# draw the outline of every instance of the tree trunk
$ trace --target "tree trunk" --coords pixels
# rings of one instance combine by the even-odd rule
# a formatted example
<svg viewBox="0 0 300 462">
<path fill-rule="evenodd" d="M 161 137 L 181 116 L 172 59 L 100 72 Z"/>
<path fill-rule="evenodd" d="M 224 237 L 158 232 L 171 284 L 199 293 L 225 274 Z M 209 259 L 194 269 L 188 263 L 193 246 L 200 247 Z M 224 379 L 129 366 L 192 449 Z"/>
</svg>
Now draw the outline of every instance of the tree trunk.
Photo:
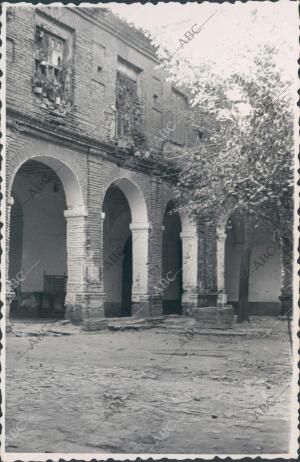
<svg viewBox="0 0 300 462">
<path fill-rule="evenodd" d="M 238 318 L 237 322 L 249 321 L 248 308 L 249 282 L 250 265 L 251 251 L 251 243 L 249 237 L 249 221 L 248 217 L 245 212 L 243 215 L 243 223 L 244 235 L 242 251 L 240 267 L 239 284 Z"/>
</svg>

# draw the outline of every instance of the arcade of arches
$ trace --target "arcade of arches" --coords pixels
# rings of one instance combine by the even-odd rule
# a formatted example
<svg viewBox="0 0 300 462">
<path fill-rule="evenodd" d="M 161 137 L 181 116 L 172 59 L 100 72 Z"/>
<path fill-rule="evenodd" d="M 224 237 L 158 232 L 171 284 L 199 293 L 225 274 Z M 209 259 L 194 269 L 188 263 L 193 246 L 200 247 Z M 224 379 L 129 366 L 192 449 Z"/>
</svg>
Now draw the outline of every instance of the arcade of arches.
<svg viewBox="0 0 300 462">
<path fill-rule="evenodd" d="M 281 263 L 282 251 L 280 243 L 271 228 L 261 226 L 258 228 L 250 226 L 251 232 L 248 240 L 251 242 L 250 247 L 249 266 L 247 272 L 247 287 L 246 302 L 248 314 L 279 314 L 279 306 L 278 301 L 281 295 L 282 281 L 284 274 L 284 269 Z M 227 303 L 237 308 L 238 302 L 241 295 L 241 287 L 240 286 L 242 274 L 245 270 L 242 266 L 242 258 L 243 248 L 245 241 L 243 219 L 240 213 L 236 212 L 225 218 L 217 231 L 218 238 L 217 241 L 218 251 L 217 249 L 218 286 L 219 298 L 224 301 L 225 296 Z"/>
<path fill-rule="evenodd" d="M 51 317 L 59 319 L 66 316 L 74 320 L 107 317 L 152 316 L 164 314 L 191 314 L 200 307 L 236 305 L 238 298 L 239 270 L 243 237 L 238 216 L 233 215 L 217 227 L 215 235 L 215 289 L 210 291 L 205 287 L 201 267 L 210 266 L 203 248 L 205 244 L 198 231 L 198 226 L 189 218 L 174 211 L 174 203 L 170 199 L 164 206 L 161 223 L 150 222 L 149 207 L 142 190 L 133 180 L 123 177 L 115 179 L 103 192 L 102 207 L 97 213 L 97 221 L 89 223 L 89 204 L 85 205 L 82 190 L 75 174 L 66 164 L 57 159 L 40 156 L 28 160 L 21 165 L 15 174 L 11 185 L 8 212 L 8 256 L 7 261 L 9 280 L 7 291 L 7 305 L 10 310 L 9 317 Z M 248 302 L 252 313 L 274 314 L 279 311 L 278 299 L 281 293 L 282 280 L 281 247 L 272 246 L 272 234 L 259 231 L 251 255 Z M 267 251 L 268 257 L 258 268 L 257 263 Z M 92 233 L 97 236 L 96 244 L 89 241 Z"/>
</svg>

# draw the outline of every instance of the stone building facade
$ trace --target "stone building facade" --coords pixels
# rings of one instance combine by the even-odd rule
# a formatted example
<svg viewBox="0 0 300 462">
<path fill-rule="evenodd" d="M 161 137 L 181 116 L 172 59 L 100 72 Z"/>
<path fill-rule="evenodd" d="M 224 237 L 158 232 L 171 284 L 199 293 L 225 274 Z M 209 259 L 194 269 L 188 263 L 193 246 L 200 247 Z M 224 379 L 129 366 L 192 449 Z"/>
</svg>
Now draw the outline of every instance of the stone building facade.
<svg viewBox="0 0 300 462">
<path fill-rule="evenodd" d="M 170 213 L 174 206 L 172 183 L 162 175 L 165 148 L 192 146 L 197 136 L 181 114 L 189 110 L 184 93 L 167 84 L 152 48 L 142 32 L 122 21 L 105 9 L 74 7 L 28 7 L 10 8 L 7 13 L 6 70 L 7 122 L 5 168 L 6 172 L 7 208 L 6 224 L 7 309 L 11 316 L 65 315 L 74 321 L 98 319 L 108 316 L 153 316 L 172 313 L 191 314 L 197 312 L 222 326 L 230 325 L 233 311 L 226 303 L 236 301 L 236 268 L 239 251 L 235 241 L 227 239 L 228 219 L 221 221 L 211 217 L 204 217 L 195 222 L 184 214 Z M 278 298 L 283 289 L 289 292 L 288 264 L 282 276 L 281 251 L 279 247 L 265 262 L 263 288 L 257 274 L 251 277 L 249 302 L 266 312 L 277 312 Z M 272 236 L 265 235 L 256 249 L 257 256 L 271 244 Z M 156 152 L 155 160 L 150 152 Z"/>
</svg>

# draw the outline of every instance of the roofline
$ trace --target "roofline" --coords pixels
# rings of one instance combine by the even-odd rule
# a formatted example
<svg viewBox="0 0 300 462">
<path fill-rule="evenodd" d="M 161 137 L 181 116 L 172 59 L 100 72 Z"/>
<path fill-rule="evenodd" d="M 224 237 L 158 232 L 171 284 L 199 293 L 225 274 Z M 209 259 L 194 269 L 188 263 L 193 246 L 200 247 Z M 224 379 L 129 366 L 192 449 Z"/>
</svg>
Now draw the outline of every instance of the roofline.
<svg viewBox="0 0 300 462">
<path fill-rule="evenodd" d="M 119 21 L 125 25 L 121 28 L 115 28 L 109 23 L 105 17 L 101 18 L 99 15 L 95 20 L 89 13 L 83 9 L 85 7 L 78 7 L 72 9 L 72 11 L 98 27 L 108 32 L 121 40 L 132 48 L 144 55 L 148 58 L 152 60 L 155 64 L 159 64 L 160 62 L 151 46 L 149 39 L 144 35 L 142 31 L 138 29 L 133 26 L 131 26 L 112 12 L 108 13 L 113 16 Z M 142 38 L 139 40 L 144 40 L 149 43 L 149 47 L 145 46 L 140 42 L 137 46 L 137 42 L 133 40 L 125 33 L 129 30 L 133 30 Z"/>
</svg>

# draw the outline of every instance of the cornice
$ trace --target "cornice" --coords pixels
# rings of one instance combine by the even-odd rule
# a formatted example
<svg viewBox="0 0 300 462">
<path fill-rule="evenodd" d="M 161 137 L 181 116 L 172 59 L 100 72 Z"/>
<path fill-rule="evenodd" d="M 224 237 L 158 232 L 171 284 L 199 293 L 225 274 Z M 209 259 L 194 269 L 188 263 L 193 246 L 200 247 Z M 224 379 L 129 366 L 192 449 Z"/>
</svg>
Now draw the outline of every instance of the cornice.
<svg viewBox="0 0 300 462">
<path fill-rule="evenodd" d="M 149 171 L 155 166 L 161 165 L 162 169 L 166 167 L 165 164 L 158 159 L 140 159 L 135 163 L 134 167 L 131 165 L 133 157 L 128 155 L 128 152 L 114 144 L 88 137 L 88 136 L 64 130 L 58 131 L 52 130 L 47 127 L 42 125 L 39 120 L 32 118 L 28 119 L 24 114 L 14 109 L 7 107 L 7 116 L 6 120 L 7 126 L 15 130 L 18 125 L 23 127 L 17 130 L 21 133 L 34 138 L 53 143 L 71 149 L 82 152 L 87 155 L 91 154 L 111 162 L 118 166 L 135 171 L 139 171 L 149 175 Z M 150 175 L 159 177 L 160 176 L 152 172 Z"/>
<path fill-rule="evenodd" d="M 95 140 L 80 134 L 70 132 L 72 131 L 61 129 L 59 131 L 49 128 L 46 124 L 42 124 L 40 120 L 33 117 L 28 118 L 25 114 L 13 108 L 7 107 L 7 126 L 11 127 L 21 133 L 45 140 L 54 142 L 60 145 L 71 148 L 74 147 L 84 153 L 88 153 L 90 145 L 95 144 Z M 96 143 L 98 149 L 103 150 L 103 154 L 108 151 L 114 152 L 114 148 L 111 144 L 97 141 Z M 22 126 L 22 129 L 19 127 Z"/>
</svg>

